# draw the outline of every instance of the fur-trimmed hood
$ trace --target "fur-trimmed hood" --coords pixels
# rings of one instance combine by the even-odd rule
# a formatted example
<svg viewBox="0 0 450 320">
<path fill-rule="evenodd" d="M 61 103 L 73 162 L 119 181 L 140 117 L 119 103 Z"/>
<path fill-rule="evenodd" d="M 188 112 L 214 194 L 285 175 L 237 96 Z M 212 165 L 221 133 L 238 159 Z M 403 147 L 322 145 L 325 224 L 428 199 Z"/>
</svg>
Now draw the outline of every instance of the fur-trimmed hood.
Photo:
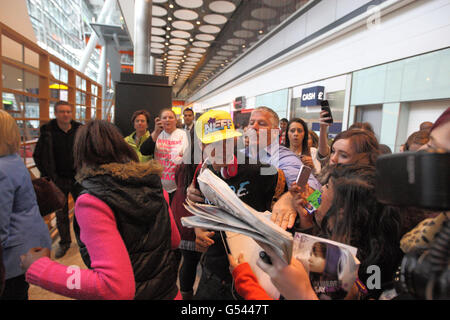
<svg viewBox="0 0 450 320">
<path fill-rule="evenodd" d="M 138 223 L 147 223 L 151 221 L 154 214 L 160 211 L 164 201 L 163 191 L 160 177 L 162 170 L 161 166 L 155 159 L 145 163 L 130 162 L 125 164 L 115 163 L 106 164 L 96 167 L 84 167 L 78 171 L 76 178 L 86 192 L 102 200 L 108 204 L 115 213 L 119 212 L 130 217 L 130 219 Z"/>
<path fill-rule="evenodd" d="M 130 162 L 125 164 L 117 163 L 112 163 L 106 164 L 96 167 L 84 167 L 79 170 L 76 175 L 76 180 L 80 183 L 87 178 L 96 176 L 105 175 L 109 175 L 118 180 L 141 179 L 149 175 L 155 174 L 161 176 L 163 169 L 159 162 L 155 160 L 150 160 L 150 161 L 143 163 Z"/>
</svg>

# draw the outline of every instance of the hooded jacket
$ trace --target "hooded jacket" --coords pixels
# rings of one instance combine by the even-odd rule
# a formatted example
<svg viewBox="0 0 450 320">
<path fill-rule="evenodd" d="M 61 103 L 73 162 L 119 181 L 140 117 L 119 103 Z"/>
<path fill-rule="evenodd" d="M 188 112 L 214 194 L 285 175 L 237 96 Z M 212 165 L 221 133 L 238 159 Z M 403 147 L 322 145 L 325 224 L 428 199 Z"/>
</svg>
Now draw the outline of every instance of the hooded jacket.
<svg viewBox="0 0 450 320">
<path fill-rule="evenodd" d="M 98 198 L 107 204 L 114 213 L 117 223 L 117 227 L 127 249 L 133 269 L 136 285 L 135 299 L 173 299 L 178 291 L 176 284 L 178 261 L 176 254 L 171 248 L 171 223 L 167 204 L 164 198 L 160 176 L 162 169 L 155 160 L 147 163 L 136 163 L 132 162 L 125 164 L 112 163 L 93 168 L 82 168 L 75 177 L 84 189 L 83 193 L 88 193 Z M 80 249 L 82 255 L 86 255 L 88 251 Z"/>
<path fill-rule="evenodd" d="M 124 138 L 127 143 L 131 146 L 138 156 L 140 162 L 145 162 L 153 158 L 152 157 L 152 156 L 147 155 L 143 155 L 140 151 L 140 149 L 143 143 L 149 138 L 151 138 L 150 132 L 147 130 L 145 134 L 140 138 L 138 143 L 136 143 L 135 139 L 136 131 Z"/>
</svg>

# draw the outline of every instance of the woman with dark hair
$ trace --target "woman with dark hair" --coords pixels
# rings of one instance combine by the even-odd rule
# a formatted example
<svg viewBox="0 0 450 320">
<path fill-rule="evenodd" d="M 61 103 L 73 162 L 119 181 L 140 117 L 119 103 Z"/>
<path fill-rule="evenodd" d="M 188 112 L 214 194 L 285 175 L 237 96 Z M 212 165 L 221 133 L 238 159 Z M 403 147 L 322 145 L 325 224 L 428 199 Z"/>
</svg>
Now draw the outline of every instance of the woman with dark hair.
<svg viewBox="0 0 450 320">
<path fill-rule="evenodd" d="M 80 249 L 85 262 L 90 269 L 77 271 L 74 276 L 73 266 L 68 268 L 38 253 L 30 251 L 23 259 L 23 267 L 26 271 L 27 281 L 59 294 L 79 299 L 173 299 L 179 296 L 176 281 L 178 262 L 173 249 L 179 245 L 179 235 L 168 204 L 168 195 L 163 191 L 160 177 L 163 169 L 155 159 L 145 163 L 138 163 L 137 155 L 125 141 L 115 126 L 105 121 L 94 120 L 79 129 L 75 138 L 74 153 L 78 181 L 84 190 L 76 202 L 76 215 L 80 228 L 80 237 L 85 246 L 85 250 Z"/>
<path fill-rule="evenodd" d="M 125 138 L 125 141 L 131 146 L 138 156 L 140 162 L 144 162 L 151 159 L 150 155 L 145 156 L 140 152 L 140 148 L 147 139 L 151 138 L 151 134 L 148 130 L 148 126 L 150 121 L 150 114 L 145 110 L 138 110 L 133 113 L 131 120 L 135 131 Z"/>
<path fill-rule="evenodd" d="M 358 248 L 358 253 L 357 257 L 361 262 L 359 274 L 360 279 L 364 284 L 369 276 L 366 272 L 368 266 L 375 265 L 380 266 L 382 290 L 370 291 L 368 297 L 375 298 L 390 285 L 396 268 L 399 264 L 401 259 L 401 252 L 399 248 L 399 242 L 401 235 L 401 221 L 398 209 L 390 206 L 384 205 L 377 201 L 375 193 L 376 172 L 374 166 L 346 165 L 339 165 L 331 171 L 327 184 L 322 187 L 322 203 L 314 216 L 315 221 L 320 225 L 321 233 L 332 240 L 351 245 Z"/>
<path fill-rule="evenodd" d="M 345 165 L 338 165 L 331 171 L 327 185 L 322 186 L 322 203 L 314 215 L 315 222 L 320 226 L 320 236 L 358 248 L 357 257 L 361 263 L 358 273 L 359 280 L 365 285 L 371 273 L 367 273 L 368 267 L 374 265 L 379 267 L 381 277 L 379 289 L 360 290 L 359 295 L 354 284 L 353 298 L 368 299 L 373 298 L 377 299 L 383 290 L 392 288 L 393 275 L 401 260 L 402 254 L 399 247 L 400 233 L 400 217 L 398 209 L 378 203 L 375 194 L 375 168 L 371 166 Z M 302 264 L 292 261 L 290 265 L 283 263 L 267 245 L 260 244 L 272 259 L 272 267 L 259 260 L 258 265 L 269 274 L 282 295 L 289 299 L 314 299 L 315 295 L 308 276 Z"/>
<path fill-rule="evenodd" d="M 311 157 L 310 150 L 308 145 L 309 135 L 308 127 L 306 123 L 302 119 L 298 118 L 293 118 L 287 125 L 285 145 L 288 148 L 299 157 L 303 164 L 310 167 L 314 170 L 314 165 Z"/>
<path fill-rule="evenodd" d="M 310 156 L 310 153 L 308 145 L 308 141 L 309 137 L 307 124 L 300 118 L 295 118 L 288 122 L 287 126 L 286 147 L 290 149 L 297 155 L 301 156 L 302 155 L 306 155 Z"/>
</svg>

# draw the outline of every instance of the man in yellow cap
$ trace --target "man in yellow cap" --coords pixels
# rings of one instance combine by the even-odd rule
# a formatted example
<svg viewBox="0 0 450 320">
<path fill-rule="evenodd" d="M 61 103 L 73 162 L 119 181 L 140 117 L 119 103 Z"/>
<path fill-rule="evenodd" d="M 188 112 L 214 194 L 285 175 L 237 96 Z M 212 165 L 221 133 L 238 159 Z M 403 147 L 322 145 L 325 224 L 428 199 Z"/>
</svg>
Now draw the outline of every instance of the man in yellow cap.
<svg viewBox="0 0 450 320">
<path fill-rule="evenodd" d="M 270 165 L 252 162 L 247 157 L 242 161 L 238 161 L 236 143 L 237 137 L 242 136 L 240 132 L 236 131 L 229 112 L 214 110 L 204 113 L 196 122 L 195 129 L 197 138 L 201 141 L 203 148 L 203 163 L 198 166 L 205 165 L 213 172 L 224 180 L 243 202 L 261 212 L 271 209 L 272 200 L 277 197 L 286 190 L 286 186 L 283 172 L 275 168 L 271 170 L 272 174 L 261 175 L 261 167 L 270 167 Z M 195 297 L 195 299 L 233 299 L 232 284 L 233 279 L 229 271 L 229 262 L 222 238 L 226 237 L 225 233 L 217 233 L 202 229 L 196 228 L 196 244 L 199 249 L 206 251 L 202 265 L 202 274 Z M 207 201 L 199 190 L 195 175 L 193 180 L 187 191 L 187 196 L 191 201 L 200 202 Z"/>
</svg>

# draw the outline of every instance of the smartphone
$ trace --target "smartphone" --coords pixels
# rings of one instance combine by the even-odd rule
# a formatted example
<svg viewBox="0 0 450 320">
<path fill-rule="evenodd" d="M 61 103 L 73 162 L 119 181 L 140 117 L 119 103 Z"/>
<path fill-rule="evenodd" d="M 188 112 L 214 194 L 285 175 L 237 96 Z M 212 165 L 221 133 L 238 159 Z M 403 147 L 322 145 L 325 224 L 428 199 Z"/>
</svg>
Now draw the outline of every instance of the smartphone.
<svg viewBox="0 0 450 320">
<path fill-rule="evenodd" d="M 310 167 L 303 165 L 300 169 L 296 180 L 296 184 L 300 187 L 304 187 L 306 184 L 308 180 L 312 170 Z"/>
<path fill-rule="evenodd" d="M 322 111 L 326 111 L 328 112 L 328 116 L 326 116 L 331 118 L 330 120 L 326 120 L 326 123 L 333 123 L 333 120 L 331 110 L 329 106 L 328 100 L 323 100 L 321 103 L 321 109 Z"/>
</svg>

